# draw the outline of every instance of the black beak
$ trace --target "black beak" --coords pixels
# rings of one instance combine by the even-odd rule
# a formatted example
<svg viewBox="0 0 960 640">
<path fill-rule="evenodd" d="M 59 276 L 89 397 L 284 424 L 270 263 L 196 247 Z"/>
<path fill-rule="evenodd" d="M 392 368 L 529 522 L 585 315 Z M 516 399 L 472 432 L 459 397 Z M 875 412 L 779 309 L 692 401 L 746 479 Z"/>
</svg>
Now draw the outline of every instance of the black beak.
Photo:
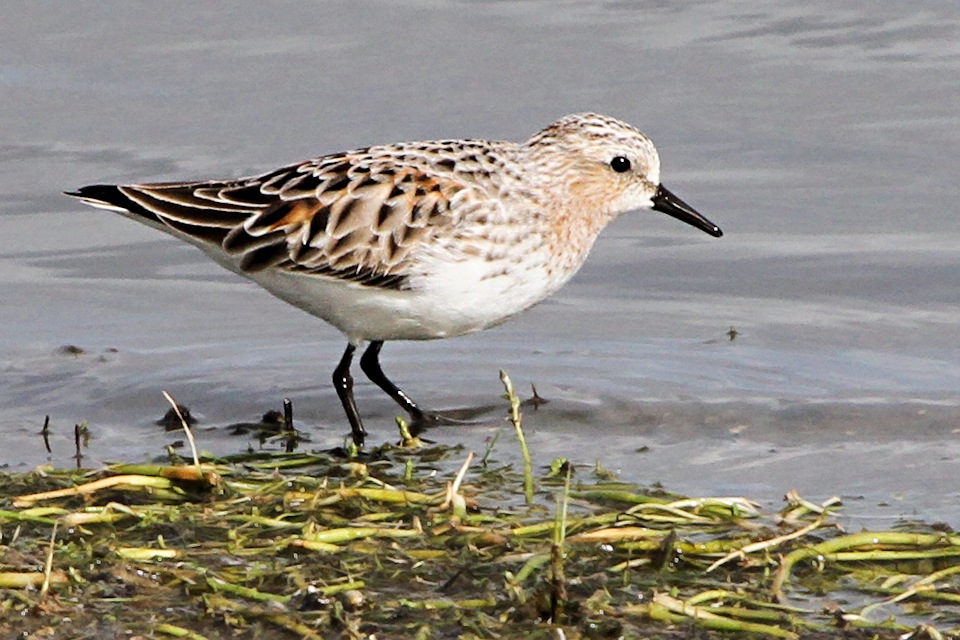
<svg viewBox="0 0 960 640">
<path fill-rule="evenodd" d="M 654 210 L 659 211 L 697 228 L 715 237 L 721 237 L 723 233 L 718 226 L 711 222 L 678 197 L 664 187 L 661 184 L 652 199 Z"/>
</svg>

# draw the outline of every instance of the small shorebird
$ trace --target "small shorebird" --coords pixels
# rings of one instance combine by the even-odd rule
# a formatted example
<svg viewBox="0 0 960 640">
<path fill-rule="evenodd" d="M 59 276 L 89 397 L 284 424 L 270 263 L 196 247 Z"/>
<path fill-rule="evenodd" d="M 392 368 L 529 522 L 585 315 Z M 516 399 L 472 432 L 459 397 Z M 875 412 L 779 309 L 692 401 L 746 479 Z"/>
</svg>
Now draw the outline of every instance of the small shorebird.
<svg viewBox="0 0 960 640">
<path fill-rule="evenodd" d="M 196 182 L 86 186 L 68 194 L 91 205 L 120 213 L 196 245 L 221 266 L 255 281 L 277 297 L 327 321 L 345 334 L 349 342 L 332 378 L 351 427 L 354 442 L 362 447 L 365 432 L 353 395 L 351 364 L 356 349 L 368 343 L 359 363 L 363 372 L 419 423 L 426 418 L 424 411 L 382 373 L 378 357 L 384 341 L 436 339 L 468 334 L 496 325 L 553 294 L 579 270 L 600 232 L 611 221 L 629 210 L 655 209 L 719 238 L 721 230 L 660 184 L 660 159 L 652 142 L 633 126 L 611 117 L 586 113 L 562 117 L 523 143 L 477 140 L 448 140 L 400 143 L 327 155 L 252 177 Z"/>
</svg>

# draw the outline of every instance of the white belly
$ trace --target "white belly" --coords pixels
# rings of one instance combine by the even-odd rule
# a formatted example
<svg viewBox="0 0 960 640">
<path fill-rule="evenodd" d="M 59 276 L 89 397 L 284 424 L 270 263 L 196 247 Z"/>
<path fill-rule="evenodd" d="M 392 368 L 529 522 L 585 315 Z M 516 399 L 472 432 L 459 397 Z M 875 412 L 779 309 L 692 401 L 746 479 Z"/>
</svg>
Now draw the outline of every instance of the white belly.
<svg viewBox="0 0 960 640">
<path fill-rule="evenodd" d="M 501 323 L 551 295 L 570 279 L 587 257 L 592 239 L 559 265 L 537 234 L 513 234 L 501 246 L 504 250 L 489 253 L 487 258 L 456 253 L 439 243 L 424 248 L 416 257 L 416 263 L 403 289 L 385 289 L 329 277 L 271 269 L 253 273 L 242 272 L 235 256 L 227 255 L 220 248 L 186 238 L 222 266 L 254 281 L 277 297 L 322 319 L 339 329 L 354 344 L 377 340 L 423 340 L 458 336 L 479 331 Z"/>
<path fill-rule="evenodd" d="M 335 279 L 287 272 L 268 271 L 247 275 L 273 294 L 339 328 L 354 343 L 373 340 L 422 340 L 457 336 L 479 331 L 502 322 L 547 297 L 564 283 L 549 277 L 545 268 L 535 266 L 516 272 L 486 264 L 458 262 L 444 264 L 442 268 L 411 278 L 408 288 L 401 290 L 383 289 Z"/>
</svg>

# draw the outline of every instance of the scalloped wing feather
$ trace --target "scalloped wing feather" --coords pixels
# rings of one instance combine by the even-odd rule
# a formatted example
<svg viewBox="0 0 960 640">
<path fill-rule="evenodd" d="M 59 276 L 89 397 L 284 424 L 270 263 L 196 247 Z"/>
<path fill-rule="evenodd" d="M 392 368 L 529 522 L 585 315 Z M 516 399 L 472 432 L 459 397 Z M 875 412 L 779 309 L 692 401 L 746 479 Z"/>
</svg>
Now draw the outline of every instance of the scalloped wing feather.
<svg viewBox="0 0 960 640">
<path fill-rule="evenodd" d="M 231 181 L 167 183 L 120 186 L 118 190 L 125 197 L 176 232 L 206 243 L 215 244 L 239 261 L 240 270 L 251 273 L 270 268 L 343 279 L 377 287 L 402 288 L 409 274 L 410 255 L 420 243 L 428 242 L 437 229 L 458 223 L 453 197 L 466 189 L 474 191 L 471 201 L 481 198 L 482 187 L 470 181 L 458 179 L 445 165 L 436 171 L 427 162 L 401 164 L 391 157 L 389 162 L 378 162 L 378 156 L 355 152 L 320 158 L 255 177 Z"/>
</svg>

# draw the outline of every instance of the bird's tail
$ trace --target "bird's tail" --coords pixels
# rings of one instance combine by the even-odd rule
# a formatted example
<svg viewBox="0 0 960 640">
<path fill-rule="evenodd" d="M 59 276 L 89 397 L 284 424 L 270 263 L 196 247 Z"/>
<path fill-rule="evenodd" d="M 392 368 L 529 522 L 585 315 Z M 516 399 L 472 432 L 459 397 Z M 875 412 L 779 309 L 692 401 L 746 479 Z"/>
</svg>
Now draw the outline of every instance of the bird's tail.
<svg viewBox="0 0 960 640">
<path fill-rule="evenodd" d="M 144 222 L 162 225 L 160 218 L 155 214 L 127 196 L 118 185 L 97 184 L 85 186 L 71 192 L 64 192 L 65 195 L 77 198 L 91 206 L 120 213 L 132 217 L 137 218 Z"/>
</svg>

